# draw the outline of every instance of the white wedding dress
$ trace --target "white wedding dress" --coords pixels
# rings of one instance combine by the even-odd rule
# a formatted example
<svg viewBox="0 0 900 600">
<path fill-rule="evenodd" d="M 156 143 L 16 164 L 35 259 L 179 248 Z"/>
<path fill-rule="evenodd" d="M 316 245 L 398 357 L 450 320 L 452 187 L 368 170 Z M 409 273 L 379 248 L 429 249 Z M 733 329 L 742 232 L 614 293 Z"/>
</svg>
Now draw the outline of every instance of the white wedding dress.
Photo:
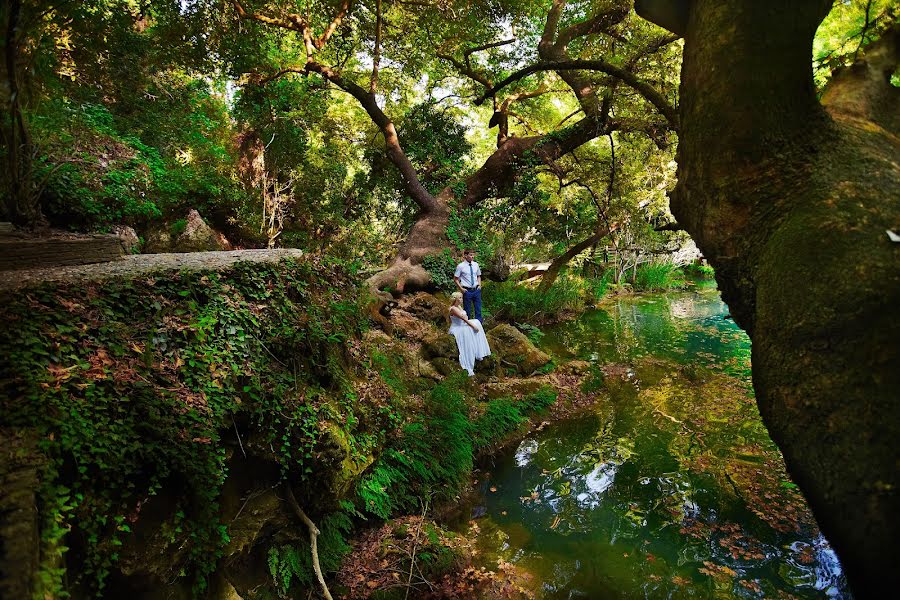
<svg viewBox="0 0 900 600">
<path fill-rule="evenodd" d="M 477 333 L 460 318 L 451 314 L 451 325 L 449 331 L 456 339 L 459 352 L 459 361 L 462 368 L 466 370 L 470 376 L 474 376 L 474 368 L 476 360 L 480 360 L 491 354 L 490 348 L 481 322 L 476 319 L 470 319 L 472 323 L 477 324 L 479 330 Z"/>
</svg>

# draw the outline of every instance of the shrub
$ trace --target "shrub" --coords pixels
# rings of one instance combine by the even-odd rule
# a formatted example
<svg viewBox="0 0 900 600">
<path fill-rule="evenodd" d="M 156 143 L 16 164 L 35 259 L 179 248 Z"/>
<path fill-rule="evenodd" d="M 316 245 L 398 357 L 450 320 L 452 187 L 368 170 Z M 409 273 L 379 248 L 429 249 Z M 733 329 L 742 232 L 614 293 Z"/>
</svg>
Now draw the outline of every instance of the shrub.
<svg viewBox="0 0 900 600">
<path fill-rule="evenodd" d="M 526 335 L 533 344 L 538 345 L 545 334 L 544 334 L 539 327 L 525 323 L 515 323 L 516 327 Z"/>
<path fill-rule="evenodd" d="M 682 270 L 685 276 L 694 278 L 707 280 L 714 279 L 715 273 L 713 267 L 708 265 L 695 263 L 682 266 Z"/>
<path fill-rule="evenodd" d="M 444 291 L 456 291 L 456 286 L 454 280 L 455 269 L 457 262 L 451 254 L 449 249 L 445 249 L 444 252 L 426 255 L 423 259 L 422 265 L 430 274 L 433 284 L 438 288 Z"/>
</svg>

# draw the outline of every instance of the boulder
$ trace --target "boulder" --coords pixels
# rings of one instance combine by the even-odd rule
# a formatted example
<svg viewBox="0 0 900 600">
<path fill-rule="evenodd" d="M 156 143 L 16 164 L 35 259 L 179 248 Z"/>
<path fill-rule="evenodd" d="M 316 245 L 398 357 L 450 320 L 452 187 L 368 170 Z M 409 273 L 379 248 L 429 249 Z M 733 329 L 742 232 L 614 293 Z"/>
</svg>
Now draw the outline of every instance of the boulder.
<svg viewBox="0 0 900 600">
<path fill-rule="evenodd" d="M 591 371 L 593 367 L 591 363 L 583 360 L 573 360 L 560 365 L 556 370 L 558 373 L 569 375 L 583 375 Z"/>
<path fill-rule="evenodd" d="M 210 251 L 231 250 L 232 246 L 224 235 L 210 227 L 196 209 L 190 209 L 184 220 L 166 224 L 148 231 L 146 242 L 144 248 L 144 253 L 180 253 Z"/>
<path fill-rule="evenodd" d="M 458 360 L 459 352 L 455 338 L 451 334 L 441 331 L 431 331 L 422 338 L 423 352 L 428 359 L 441 358 L 446 358 Z"/>
<path fill-rule="evenodd" d="M 148 230 L 143 252 L 151 254 L 164 253 L 172 252 L 173 244 L 172 236 L 170 230 L 170 226 L 163 224 L 162 226 Z"/>
<path fill-rule="evenodd" d="M 492 354 L 476 362 L 475 369 L 476 374 L 480 374 L 488 376 L 493 376 L 501 374 L 501 364 L 497 355 L 492 353 Z"/>
<path fill-rule="evenodd" d="M 317 455 L 324 468 L 318 472 L 324 481 L 328 491 L 327 496 L 336 500 L 341 500 L 350 492 L 359 476 L 374 462 L 374 455 L 359 455 L 353 451 L 348 434 L 339 423 L 328 422 L 325 427 L 317 449 Z"/>
<path fill-rule="evenodd" d="M 230 245 L 221 234 L 210 227 L 196 210 L 191 209 L 186 218 L 186 224 L 184 230 L 174 241 L 173 252 L 191 252 L 225 250 L 230 249 Z"/>
<path fill-rule="evenodd" d="M 458 358 L 454 359 L 443 357 L 438 357 L 431 360 L 431 363 L 437 372 L 444 376 L 450 376 L 462 370 L 462 368 L 458 360 Z"/>
<path fill-rule="evenodd" d="M 424 292 L 418 292 L 413 294 L 407 294 L 400 299 L 398 307 L 417 318 L 438 326 L 444 328 L 448 327 L 448 322 L 447 318 L 449 305 L 431 294 Z"/>
<path fill-rule="evenodd" d="M 133 228 L 129 226 L 113 226 L 113 233 L 119 238 L 122 248 L 126 255 L 136 254 L 140 252 L 140 240 L 137 234 Z"/>
<path fill-rule="evenodd" d="M 422 342 L 435 328 L 429 323 L 404 310 L 396 309 L 391 312 L 390 320 L 393 327 L 393 335 L 398 338 Z"/>
<path fill-rule="evenodd" d="M 508 324 L 500 324 L 486 333 L 493 354 L 495 354 L 504 367 L 514 367 L 519 375 L 529 375 L 550 362 L 550 357 L 539 349 L 522 333 L 514 327 Z"/>
</svg>

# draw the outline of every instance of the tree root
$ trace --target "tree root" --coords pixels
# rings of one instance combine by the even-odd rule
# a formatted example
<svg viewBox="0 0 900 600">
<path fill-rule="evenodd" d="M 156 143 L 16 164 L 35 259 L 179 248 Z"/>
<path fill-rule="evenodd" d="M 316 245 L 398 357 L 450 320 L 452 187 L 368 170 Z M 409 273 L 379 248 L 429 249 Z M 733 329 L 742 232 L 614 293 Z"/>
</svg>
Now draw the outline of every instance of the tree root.
<svg viewBox="0 0 900 600">
<path fill-rule="evenodd" d="M 393 327 L 389 320 L 390 310 L 396 306 L 393 293 L 401 294 L 408 289 L 419 289 L 428 287 L 431 283 L 431 276 L 421 265 L 413 264 L 410 259 L 398 258 L 391 266 L 369 278 L 366 282 L 373 300 L 369 307 L 369 314 L 373 321 L 382 327 L 385 332 L 389 334 L 393 333 Z"/>
<path fill-rule="evenodd" d="M 323 594 L 326 600 L 333 600 L 325 581 L 321 569 L 317 549 L 317 538 L 320 532 L 316 526 L 306 514 L 301 507 L 295 497 L 289 483 L 284 483 L 288 502 L 295 513 L 307 527 L 309 531 L 313 567 L 317 579 L 322 589 Z"/>
</svg>

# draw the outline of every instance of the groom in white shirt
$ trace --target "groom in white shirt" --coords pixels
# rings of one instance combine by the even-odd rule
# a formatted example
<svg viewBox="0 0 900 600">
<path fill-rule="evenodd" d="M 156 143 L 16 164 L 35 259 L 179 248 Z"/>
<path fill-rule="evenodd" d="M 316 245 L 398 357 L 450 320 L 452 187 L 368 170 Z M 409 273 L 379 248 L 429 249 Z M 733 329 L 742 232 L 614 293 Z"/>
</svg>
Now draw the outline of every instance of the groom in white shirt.
<svg viewBox="0 0 900 600">
<path fill-rule="evenodd" d="M 463 296 L 463 305 L 464 309 L 470 318 L 476 318 L 480 323 L 482 319 L 481 310 L 482 303 L 481 296 L 481 270 L 479 265 L 474 260 L 475 253 L 472 249 L 466 248 L 463 256 L 464 260 L 456 266 L 454 278 L 456 284 Z"/>
</svg>

